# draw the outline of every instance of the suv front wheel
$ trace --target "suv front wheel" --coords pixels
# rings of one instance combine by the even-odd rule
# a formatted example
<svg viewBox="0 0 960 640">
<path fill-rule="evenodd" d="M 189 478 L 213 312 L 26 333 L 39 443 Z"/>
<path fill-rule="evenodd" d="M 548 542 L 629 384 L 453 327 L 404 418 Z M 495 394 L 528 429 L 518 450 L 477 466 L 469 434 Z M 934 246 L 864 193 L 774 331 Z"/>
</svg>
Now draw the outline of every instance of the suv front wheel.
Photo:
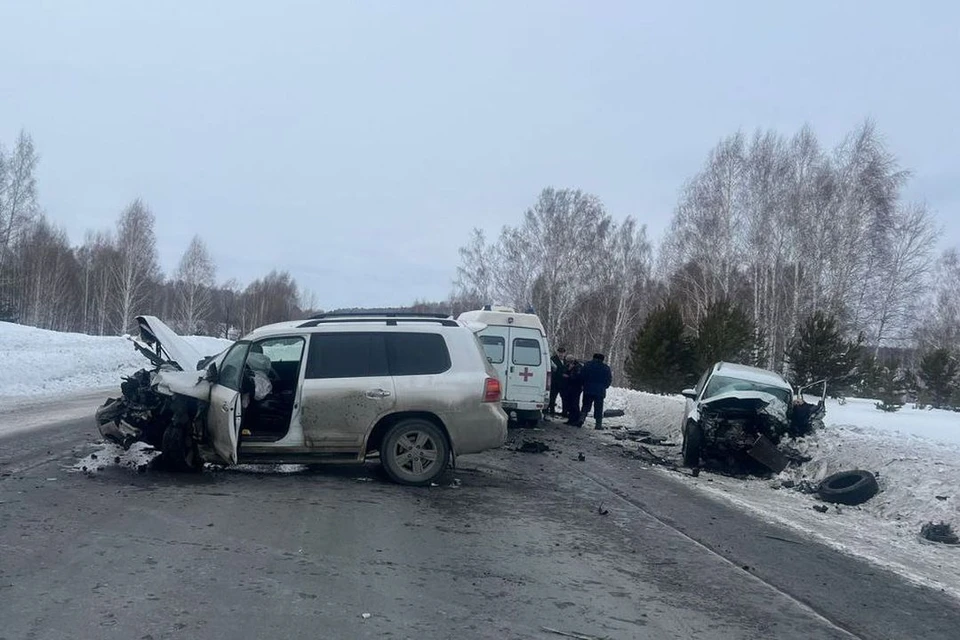
<svg viewBox="0 0 960 640">
<path fill-rule="evenodd" d="M 440 428 L 428 421 L 419 419 L 403 420 L 389 429 L 380 448 L 381 461 L 385 470 L 392 480 L 401 484 L 423 486 L 434 482 L 445 471 L 449 450 L 445 436 Z"/>
<path fill-rule="evenodd" d="M 690 421 L 686 423 L 683 434 L 682 451 L 682 457 L 684 465 L 691 468 L 699 467 L 702 445 L 702 431 L 699 425 L 695 421 Z"/>
</svg>

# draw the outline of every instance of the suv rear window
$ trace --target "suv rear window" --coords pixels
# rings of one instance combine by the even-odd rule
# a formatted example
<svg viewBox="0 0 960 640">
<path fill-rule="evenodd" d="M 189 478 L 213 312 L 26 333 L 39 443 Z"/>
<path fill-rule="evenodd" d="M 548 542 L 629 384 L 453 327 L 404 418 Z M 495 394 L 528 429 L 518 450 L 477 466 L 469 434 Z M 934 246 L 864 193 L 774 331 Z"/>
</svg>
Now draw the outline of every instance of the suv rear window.
<svg viewBox="0 0 960 640">
<path fill-rule="evenodd" d="M 512 360 L 514 365 L 535 366 L 540 366 L 542 362 L 541 347 L 539 341 L 533 339 L 523 338 L 516 338 L 513 342 L 513 349 Z"/>
<path fill-rule="evenodd" d="M 383 333 L 335 333 L 315 334 L 311 336 L 305 377 L 313 379 L 375 377 L 390 375 L 387 363 L 387 351 Z"/>
<path fill-rule="evenodd" d="M 443 336 L 431 333 L 387 333 L 386 337 L 389 367 L 391 374 L 395 376 L 426 375 L 443 373 L 452 367 L 449 352 Z"/>
</svg>

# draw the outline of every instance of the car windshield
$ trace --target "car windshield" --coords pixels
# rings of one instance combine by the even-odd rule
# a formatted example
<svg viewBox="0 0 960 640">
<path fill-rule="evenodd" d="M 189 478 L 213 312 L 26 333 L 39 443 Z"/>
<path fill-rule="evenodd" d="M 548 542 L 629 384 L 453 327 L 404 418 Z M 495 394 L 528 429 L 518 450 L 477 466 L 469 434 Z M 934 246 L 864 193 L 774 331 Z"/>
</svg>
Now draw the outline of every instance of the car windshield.
<svg viewBox="0 0 960 640">
<path fill-rule="evenodd" d="M 732 377 L 715 375 L 710 380 L 707 385 L 704 393 L 701 399 L 706 399 L 730 392 L 741 391 L 750 391 L 767 393 L 776 397 L 786 404 L 790 404 L 792 394 L 789 390 L 760 383 Z"/>
</svg>

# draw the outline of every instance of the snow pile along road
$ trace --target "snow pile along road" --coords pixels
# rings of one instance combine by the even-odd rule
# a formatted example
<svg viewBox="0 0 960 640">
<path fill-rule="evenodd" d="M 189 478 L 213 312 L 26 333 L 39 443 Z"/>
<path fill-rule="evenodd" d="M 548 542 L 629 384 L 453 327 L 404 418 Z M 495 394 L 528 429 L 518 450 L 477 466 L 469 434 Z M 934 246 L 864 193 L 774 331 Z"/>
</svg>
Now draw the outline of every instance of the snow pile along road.
<svg viewBox="0 0 960 640">
<path fill-rule="evenodd" d="M 136 351 L 130 339 L 123 337 L 98 336 L 50 331 L 11 323 L 0 322 L 0 398 L 10 401 L 20 398 L 62 394 L 105 387 L 118 387 L 122 377 L 148 365 L 146 358 Z M 185 338 L 203 354 L 217 354 L 231 344 L 228 340 L 200 336 Z"/>
<path fill-rule="evenodd" d="M 674 474 L 693 487 L 723 498 L 766 519 L 788 526 L 835 548 L 859 555 L 923 584 L 945 590 L 960 598 L 960 548 L 930 543 L 919 538 L 920 527 L 927 521 L 947 521 L 960 530 L 960 414 L 946 411 L 905 408 L 892 414 L 877 410 L 873 401 L 854 399 L 843 405 L 828 400 L 824 429 L 796 443 L 799 450 L 812 458 L 809 462 L 789 468 L 774 479 L 740 479 L 704 472 L 695 478 L 686 474 Z M 642 428 L 678 444 L 683 401 L 679 396 L 666 397 L 619 389 L 610 391 L 609 408 L 624 408 L 628 415 L 610 423 L 610 427 Z M 831 506 L 825 514 L 812 509 L 825 504 L 815 496 L 784 487 L 805 480 L 816 483 L 832 473 L 859 468 L 877 474 L 881 492 L 859 507 Z M 679 446 L 649 448 L 679 465 Z M 598 436 L 613 443 L 613 432 L 598 432 Z M 636 443 L 621 441 L 618 446 L 635 447 Z"/>
</svg>

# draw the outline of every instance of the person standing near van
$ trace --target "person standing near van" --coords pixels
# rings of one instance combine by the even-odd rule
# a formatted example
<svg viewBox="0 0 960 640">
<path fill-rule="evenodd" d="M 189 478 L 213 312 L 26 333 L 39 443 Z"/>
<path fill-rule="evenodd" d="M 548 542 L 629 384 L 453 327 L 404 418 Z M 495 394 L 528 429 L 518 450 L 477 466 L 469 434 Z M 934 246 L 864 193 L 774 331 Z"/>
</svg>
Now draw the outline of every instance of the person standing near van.
<svg viewBox="0 0 960 640">
<path fill-rule="evenodd" d="M 602 422 L 606 390 L 612 385 L 612 373 L 610 368 L 604 361 L 604 354 L 597 353 L 593 355 L 593 359 L 585 364 L 582 369 L 581 375 L 583 382 L 583 405 L 578 426 L 582 426 L 592 406 L 597 430 L 603 429 Z"/>
<path fill-rule="evenodd" d="M 567 419 L 566 425 L 578 426 L 580 418 L 580 400 L 583 387 L 580 362 L 572 355 L 567 355 L 565 359 L 565 368 L 563 385 L 565 390 L 562 397 L 563 409 L 563 414 Z"/>
<path fill-rule="evenodd" d="M 561 346 L 556 351 L 551 358 L 551 385 L 548 408 L 548 415 L 556 416 L 556 402 L 558 395 L 563 402 L 564 395 L 564 376 L 566 365 L 565 358 L 566 352 L 565 348 Z M 564 405 L 564 413 L 567 409 Z"/>
</svg>

